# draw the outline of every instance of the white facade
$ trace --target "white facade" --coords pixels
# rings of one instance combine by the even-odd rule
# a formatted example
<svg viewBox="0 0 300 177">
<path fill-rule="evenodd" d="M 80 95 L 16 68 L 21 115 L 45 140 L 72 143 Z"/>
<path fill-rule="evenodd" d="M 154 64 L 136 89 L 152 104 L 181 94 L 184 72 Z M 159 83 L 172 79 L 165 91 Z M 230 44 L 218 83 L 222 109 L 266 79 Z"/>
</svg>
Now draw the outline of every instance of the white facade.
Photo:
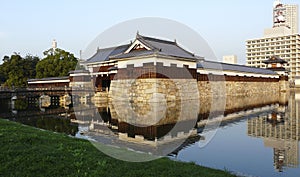
<svg viewBox="0 0 300 177">
<path fill-rule="evenodd" d="M 268 66 L 262 62 L 265 60 L 268 60 L 270 57 L 275 55 L 288 62 L 288 63 L 284 65 L 287 70 L 290 70 L 290 78 L 294 78 L 296 76 L 300 76 L 300 34 L 295 34 L 293 35 L 289 35 L 283 36 L 262 38 L 254 39 L 246 41 L 246 46 L 247 50 L 246 53 L 247 61 L 246 65 L 253 67 L 265 68 Z"/>
<path fill-rule="evenodd" d="M 266 68 L 267 66 L 263 62 L 264 60 L 268 60 L 270 57 L 275 55 L 288 62 L 284 66 L 289 72 L 289 78 L 294 80 L 295 76 L 300 76 L 300 34 L 298 34 L 298 9 L 298 5 L 289 5 L 281 4 L 280 0 L 275 0 L 273 8 L 273 28 L 265 29 L 264 32 L 264 36 L 261 38 L 251 39 L 246 41 L 246 65 L 253 67 Z"/>
<path fill-rule="evenodd" d="M 233 64 L 237 64 L 237 56 L 235 55 L 226 55 L 228 56 L 223 56 L 223 63 Z"/>
<path fill-rule="evenodd" d="M 57 41 L 54 39 L 52 42 L 52 48 L 55 49 L 57 48 Z"/>
<path fill-rule="evenodd" d="M 298 30 L 299 26 L 299 16 L 298 5 L 284 5 L 284 6 L 286 9 L 286 24 L 289 28 L 290 27 L 292 34 L 295 34 L 299 32 Z"/>
<path fill-rule="evenodd" d="M 273 5 L 273 28 L 277 27 L 284 26 L 290 29 L 292 34 L 298 33 L 298 5 L 294 5 L 286 4 L 281 3 L 280 0 L 276 0 Z"/>
<path fill-rule="evenodd" d="M 175 60 L 175 59 L 171 57 L 153 56 L 147 57 L 149 56 L 144 56 L 137 58 L 137 57 L 133 60 L 127 59 L 118 61 L 118 68 L 127 68 L 127 65 L 134 65 L 134 67 L 143 67 L 143 64 L 147 63 L 151 63 L 153 62 L 155 66 L 158 62 L 163 64 L 163 66 L 169 66 L 169 68 L 172 64 L 176 64 L 177 66 L 175 67 L 183 68 L 185 64 L 186 65 L 190 68 L 196 69 L 197 68 L 196 63 L 195 61 L 181 60 Z"/>
</svg>

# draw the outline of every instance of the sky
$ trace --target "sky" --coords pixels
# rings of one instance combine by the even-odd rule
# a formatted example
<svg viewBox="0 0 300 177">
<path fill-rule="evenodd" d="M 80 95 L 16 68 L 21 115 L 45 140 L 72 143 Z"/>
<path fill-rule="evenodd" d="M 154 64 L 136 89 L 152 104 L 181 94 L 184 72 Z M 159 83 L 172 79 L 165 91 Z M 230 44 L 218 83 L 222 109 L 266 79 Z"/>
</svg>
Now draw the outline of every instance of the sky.
<svg viewBox="0 0 300 177">
<path fill-rule="evenodd" d="M 58 42 L 58 47 L 75 54 L 75 56 L 79 57 L 80 50 L 85 50 L 90 43 L 100 34 L 111 27 L 122 22 L 138 18 L 149 17 L 158 17 L 173 20 L 186 25 L 197 32 L 210 46 L 220 62 L 223 55 L 237 55 L 239 64 L 245 64 L 246 59 L 245 54 L 246 50 L 245 45 L 245 40 L 263 37 L 263 29 L 272 27 L 272 8 L 274 0 L 254 0 L 250 1 L 242 0 L 206 0 L 160 0 L 142 1 L 132 0 L 128 1 L 114 0 L 105 1 L 97 0 L 51 0 L 46 1 L 36 0 L 30 0 L 26 1 L 20 0 L 0 0 L 0 64 L 5 55 L 9 56 L 15 52 L 19 53 L 23 56 L 29 54 L 43 57 L 43 52 L 51 47 L 52 40 L 54 39 Z M 281 0 L 286 4 L 300 4 L 298 0 Z"/>
</svg>

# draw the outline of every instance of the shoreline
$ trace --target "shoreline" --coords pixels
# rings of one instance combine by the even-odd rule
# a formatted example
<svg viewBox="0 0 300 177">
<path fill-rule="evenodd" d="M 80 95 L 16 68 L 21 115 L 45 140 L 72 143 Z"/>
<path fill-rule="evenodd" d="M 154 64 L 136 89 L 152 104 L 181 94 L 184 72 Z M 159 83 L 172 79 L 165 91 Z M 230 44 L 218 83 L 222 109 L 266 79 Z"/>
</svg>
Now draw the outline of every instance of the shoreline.
<svg viewBox="0 0 300 177">
<path fill-rule="evenodd" d="M 97 149 L 87 140 L 71 137 L 65 134 L 50 132 L 52 131 L 42 130 L 4 119 L 0 119 L 0 148 L 1 152 L 0 157 L 0 175 L 9 176 L 34 176 L 38 174 L 46 176 L 236 176 L 228 172 L 204 167 L 191 163 L 175 161 L 165 157 L 153 161 L 136 163 L 132 162 L 126 162 L 115 159 L 106 155 Z"/>
</svg>

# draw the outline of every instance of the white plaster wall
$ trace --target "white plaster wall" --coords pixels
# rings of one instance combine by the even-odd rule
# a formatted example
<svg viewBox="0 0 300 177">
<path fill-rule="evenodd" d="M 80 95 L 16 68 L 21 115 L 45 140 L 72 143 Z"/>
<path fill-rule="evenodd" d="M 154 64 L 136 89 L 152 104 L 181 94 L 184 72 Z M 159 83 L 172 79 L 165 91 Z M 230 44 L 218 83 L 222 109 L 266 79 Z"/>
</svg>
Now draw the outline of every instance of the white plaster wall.
<svg viewBox="0 0 300 177">
<path fill-rule="evenodd" d="M 144 58 L 128 60 L 122 60 L 118 62 L 118 68 L 127 68 L 127 65 L 133 64 L 135 68 L 136 67 L 142 67 L 144 63 L 147 63 L 154 62 L 154 64 L 155 66 L 157 62 L 159 62 L 163 63 L 164 66 L 171 66 L 171 64 L 177 64 L 177 67 L 183 67 L 183 65 L 188 65 L 190 69 L 191 68 L 196 68 L 196 62 L 188 61 L 183 61 L 171 59 L 160 58 L 154 57 L 150 57 L 148 58 Z"/>
</svg>

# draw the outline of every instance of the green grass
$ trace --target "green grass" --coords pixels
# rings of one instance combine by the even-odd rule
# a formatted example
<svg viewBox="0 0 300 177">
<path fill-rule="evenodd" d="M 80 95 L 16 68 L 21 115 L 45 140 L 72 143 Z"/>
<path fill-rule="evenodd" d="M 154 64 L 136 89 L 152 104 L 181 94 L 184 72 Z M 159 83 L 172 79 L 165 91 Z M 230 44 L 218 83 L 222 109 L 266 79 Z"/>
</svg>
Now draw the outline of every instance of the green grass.
<svg viewBox="0 0 300 177">
<path fill-rule="evenodd" d="M 106 155 L 94 147 L 89 141 L 70 137 L 64 134 L 55 133 L 48 131 L 44 131 L 17 123 L 0 119 L 0 176 L 52 176 L 96 176 L 105 177 L 109 176 L 116 177 L 120 176 L 127 177 L 168 176 L 197 176 L 195 177 L 203 176 L 207 177 L 214 176 L 234 176 L 226 172 L 207 168 L 196 165 L 193 163 L 188 163 L 173 161 L 167 158 L 163 158 L 152 161 L 136 163 L 117 160 Z"/>
</svg>

